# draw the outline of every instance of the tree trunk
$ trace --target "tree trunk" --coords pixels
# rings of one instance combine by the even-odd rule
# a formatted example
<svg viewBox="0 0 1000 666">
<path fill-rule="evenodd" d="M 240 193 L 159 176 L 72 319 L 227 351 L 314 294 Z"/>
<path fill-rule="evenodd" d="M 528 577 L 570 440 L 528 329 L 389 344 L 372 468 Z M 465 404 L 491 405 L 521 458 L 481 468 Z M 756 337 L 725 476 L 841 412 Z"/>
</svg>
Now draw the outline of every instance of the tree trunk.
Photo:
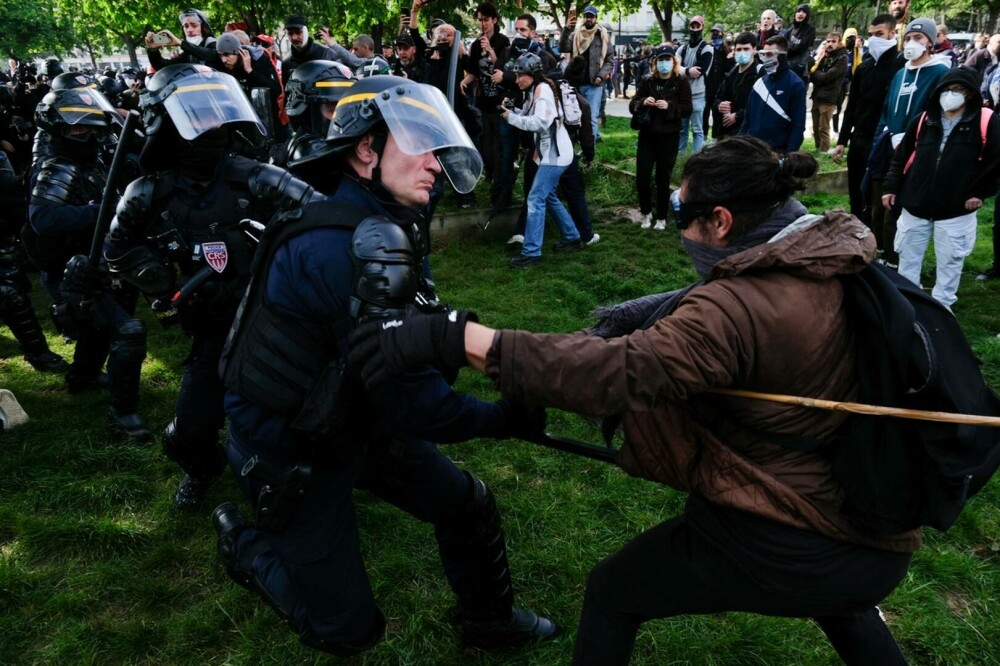
<svg viewBox="0 0 1000 666">
<path fill-rule="evenodd" d="M 1000 18 L 1000 3 L 999 3 L 989 5 L 988 10 L 988 16 L 986 29 L 984 32 L 987 34 L 993 34 L 996 30 L 997 23 Z"/>
<path fill-rule="evenodd" d="M 125 34 L 121 36 L 130 60 L 130 65 L 138 71 L 140 68 L 136 52 L 137 45 L 137 41 L 131 34 Z"/>
<path fill-rule="evenodd" d="M 660 26 L 664 41 L 672 41 L 672 17 L 674 5 L 673 0 L 666 0 L 663 4 L 662 10 L 656 3 L 652 4 L 654 15 Z"/>
</svg>

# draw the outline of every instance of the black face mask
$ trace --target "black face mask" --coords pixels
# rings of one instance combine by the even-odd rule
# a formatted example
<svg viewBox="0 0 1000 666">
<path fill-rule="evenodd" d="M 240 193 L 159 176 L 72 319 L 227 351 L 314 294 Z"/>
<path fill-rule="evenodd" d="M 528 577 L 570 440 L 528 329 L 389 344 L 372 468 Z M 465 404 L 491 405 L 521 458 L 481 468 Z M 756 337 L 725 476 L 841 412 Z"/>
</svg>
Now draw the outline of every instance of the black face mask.
<svg viewBox="0 0 1000 666">
<path fill-rule="evenodd" d="M 511 48 L 518 52 L 524 52 L 529 50 L 531 43 L 531 41 L 528 37 L 518 36 L 511 41 Z"/>
<path fill-rule="evenodd" d="M 691 30 L 689 34 L 690 34 L 690 39 L 691 43 L 695 43 L 700 42 L 702 38 L 703 30 Z"/>
<path fill-rule="evenodd" d="M 846 45 L 847 49 L 852 50 L 854 49 L 855 45 L 856 42 L 855 37 L 851 36 L 846 39 Z"/>
<path fill-rule="evenodd" d="M 177 166 L 181 173 L 196 181 L 204 181 L 211 180 L 220 161 L 228 151 L 230 141 L 228 131 L 224 126 L 204 133 L 193 140 L 181 140 L 180 148 L 177 152 L 176 159 Z"/>
</svg>

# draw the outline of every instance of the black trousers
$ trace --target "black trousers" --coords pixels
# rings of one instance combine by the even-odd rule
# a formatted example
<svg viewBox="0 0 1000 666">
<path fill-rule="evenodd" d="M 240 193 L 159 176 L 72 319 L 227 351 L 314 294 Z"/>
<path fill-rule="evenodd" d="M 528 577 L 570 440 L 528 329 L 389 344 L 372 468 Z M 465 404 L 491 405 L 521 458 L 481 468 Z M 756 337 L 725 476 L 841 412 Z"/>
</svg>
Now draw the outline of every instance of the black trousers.
<svg viewBox="0 0 1000 666">
<path fill-rule="evenodd" d="M 867 226 L 872 227 L 872 216 L 868 201 L 861 189 L 861 185 L 866 172 L 868 159 L 872 146 L 871 140 L 859 140 L 853 137 L 848 150 L 847 159 L 848 181 L 851 213 L 857 217 Z M 877 239 L 880 244 L 882 239 Z"/>
<path fill-rule="evenodd" d="M 636 183 L 640 207 L 640 212 L 644 215 L 653 211 L 653 191 L 651 184 L 655 165 L 656 219 L 669 219 L 671 213 L 670 198 L 670 179 L 678 156 L 679 137 L 677 133 L 655 134 L 644 131 L 639 131 L 636 161 Z"/>
<path fill-rule="evenodd" d="M 823 536 L 785 526 L 738 511 L 722 509 L 693 498 L 685 513 L 641 534 L 622 549 L 598 564 L 590 574 L 572 664 L 610 666 L 628 663 L 639 626 L 644 621 L 681 615 L 739 611 L 771 616 L 812 618 L 821 628 L 846 664 L 890 665 L 907 663 L 875 607 L 905 577 L 911 554 L 875 550 L 836 541 Z M 664 663 L 673 655 L 663 655 Z"/>
</svg>

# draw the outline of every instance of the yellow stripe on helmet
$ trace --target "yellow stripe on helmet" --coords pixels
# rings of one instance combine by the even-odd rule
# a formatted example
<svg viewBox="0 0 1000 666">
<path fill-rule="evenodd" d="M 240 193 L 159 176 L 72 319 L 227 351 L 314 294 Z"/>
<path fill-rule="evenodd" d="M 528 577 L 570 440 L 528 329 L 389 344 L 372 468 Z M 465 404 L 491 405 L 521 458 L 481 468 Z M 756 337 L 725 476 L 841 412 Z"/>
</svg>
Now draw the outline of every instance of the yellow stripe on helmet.
<svg viewBox="0 0 1000 666">
<path fill-rule="evenodd" d="M 95 107 L 81 107 L 71 106 L 69 107 L 58 107 L 58 111 L 65 112 L 95 114 L 102 115 L 104 111 Z"/>
<path fill-rule="evenodd" d="M 228 90 L 229 88 L 223 84 L 216 83 L 214 84 L 201 84 L 180 86 L 174 91 L 177 93 L 183 93 L 207 90 Z"/>
<path fill-rule="evenodd" d="M 353 103 L 358 103 L 372 99 L 376 97 L 376 93 L 357 93 L 359 94 L 349 95 L 342 98 L 337 107 L 340 108 Z"/>
<path fill-rule="evenodd" d="M 435 117 L 440 118 L 440 114 L 437 110 L 423 102 L 409 97 L 401 97 L 397 100 L 401 103 L 409 104 L 427 112 Z"/>
<path fill-rule="evenodd" d="M 320 81 L 315 83 L 316 88 L 346 87 L 351 87 L 356 81 Z"/>
</svg>

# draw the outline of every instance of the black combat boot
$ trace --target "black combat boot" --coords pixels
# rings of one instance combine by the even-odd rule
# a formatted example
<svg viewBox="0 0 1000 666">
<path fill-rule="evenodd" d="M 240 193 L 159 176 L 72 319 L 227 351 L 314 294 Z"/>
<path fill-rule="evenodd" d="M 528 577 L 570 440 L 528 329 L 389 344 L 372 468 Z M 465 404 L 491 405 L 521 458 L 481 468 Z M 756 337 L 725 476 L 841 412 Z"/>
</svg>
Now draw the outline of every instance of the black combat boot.
<svg viewBox="0 0 1000 666">
<path fill-rule="evenodd" d="M 516 645 L 535 640 L 542 640 L 555 636 L 559 631 L 553 622 L 530 611 L 515 607 L 501 518 L 493 495 L 481 480 L 469 475 L 472 485 L 472 497 L 464 509 L 450 523 L 437 525 L 435 532 L 446 573 L 459 601 L 458 619 L 465 646 L 484 649 Z"/>
<path fill-rule="evenodd" d="M 109 417 L 113 433 L 131 442 L 140 443 L 148 442 L 151 438 L 151 433 L 146 427 L 138 413 L 138 401 L 142 363 L 146 355 L 145 330 L 144 324 L 138 320 L 130 319 L 118 325 L 111 343 L 108 361 L 108 375 L 110 384 L 111 404 Z"/>
<path fill-rule="evenodd" d="M 66 373 L 70 365 L 62 358 L 50 351 L 42 330 L 28 298 L 8 288 L 5 312 L 3 319 L 20 345 L 26 361 L 39 371 L 57 373 Z"/>
</svg>

